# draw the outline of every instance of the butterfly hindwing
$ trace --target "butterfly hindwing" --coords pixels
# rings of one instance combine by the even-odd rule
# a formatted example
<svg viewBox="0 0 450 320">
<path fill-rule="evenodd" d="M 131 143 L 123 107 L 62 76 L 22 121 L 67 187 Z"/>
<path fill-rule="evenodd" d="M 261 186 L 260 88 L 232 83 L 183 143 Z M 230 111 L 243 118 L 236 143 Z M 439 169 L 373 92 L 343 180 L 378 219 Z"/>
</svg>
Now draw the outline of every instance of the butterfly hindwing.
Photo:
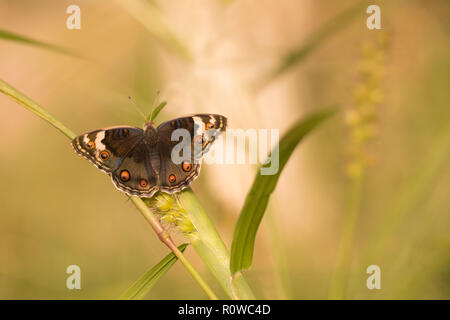
<svg viewBox="0 0 450 320">
<path fill-rule="evenodd" d="M 165 139 L 160 141 L 160 146 L 165 146 L 160 149 L 160 156 L 161 158 L 159 176 L 160 174 L 160 189 L 165 192 L 172 193 L 180 191 L 189 185 L 200 173 L 201 164 L 194 162 L 192 156 L 190 161 L 183 161 L 180 163 L 174 163 L 171 159 L 171 150 L 178 142 Z"/>
<path fill-rule="evenodd" d="M 130 195 L 134 195 L 142 197 L 151 197 L 159 189 L 158 182 L 158 174 L 153 166 L 151 159 L 151 154 L 157 152 L 156 149 L 152 148 L 142 139 L 127 155 L 121 162 L 120 164 L 111 174 L 112 179 L 116 187 Z"/>
</svg>

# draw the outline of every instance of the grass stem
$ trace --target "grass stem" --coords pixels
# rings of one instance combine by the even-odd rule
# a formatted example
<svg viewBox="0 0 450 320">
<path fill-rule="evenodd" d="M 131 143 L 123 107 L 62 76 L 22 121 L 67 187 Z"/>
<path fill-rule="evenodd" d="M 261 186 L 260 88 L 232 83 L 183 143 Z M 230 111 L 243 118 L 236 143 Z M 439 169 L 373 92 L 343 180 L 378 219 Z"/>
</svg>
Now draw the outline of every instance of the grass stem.
<svg viewBox="0 0 450 320">
<path fill-rule="evenodd" d="M 241 274 L 237 276 L 233 277 L 230 271 L 230 254 L 223 241 L 218 234 L 214 226 L 206 213 L 197 197 L 191 189 L 187 188 L 177 195 L 177 200 L 179 200 L 187 215 L 198 232 L 198 237 L 192 240 L 192 244 L 194 248 L 220 284 L 229 297 L 235 300 L 252 300 L 256 298 L 248 285 L 245 279 Z"/>
<path fill-rule="evenodd" d="M 347 208 L 344 217 L 342 232 L 335 268 L 333 272 L 329 295 L 329 299 L 344 299 L 347 280 L 351 263 L 355 233 L 358 215 L 360 208 L 361 192 L 364 179 L 361 171 L 361 175 L 354 177 L 351 181 L 352 184 Z"/>
<path fill-rule="evenodd" d="M 194 279 L 206 293 L 210 299 L 214 300 L 218 300 L 218 298 L 208 285 L 202 278 L 200 275 L 185 257 L 175 244 L 171 238 L 169 234 L 162 226 L 160 222 L 152 212 L 140 198 L 134 196 L 129 198 L 142 214 L 149 224 L 150 224 L 157 234 L 159 238 L 175 255 L 185 267 L 189 272 Z"/>
</svg>

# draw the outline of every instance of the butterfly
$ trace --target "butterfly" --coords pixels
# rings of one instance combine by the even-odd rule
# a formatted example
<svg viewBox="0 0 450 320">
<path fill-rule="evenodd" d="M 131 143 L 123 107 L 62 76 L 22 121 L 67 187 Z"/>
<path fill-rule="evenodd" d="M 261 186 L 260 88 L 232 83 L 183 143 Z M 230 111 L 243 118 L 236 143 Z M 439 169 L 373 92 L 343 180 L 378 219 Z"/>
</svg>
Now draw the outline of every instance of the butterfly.
<svg viewBox="0 0 450 320">
<path fill-rule="evenodd" d="M 201 157 L 207 152 L 217 136 L 226 130 L 227 118 L 221 115 L 213 114 L 197 114 L 192 116 L 182 117 L 170 120 L 161 124 L 157 127 L 150 121 L 146 122 L 143 129 L 130 126 L 124 126 L 108 127 L 83 134 L 72 140 L 72 146 L 75 152 L 88 160 L 100 170 L 110 175 L 115 186 L 120 190 L 130 195 L 141 197 L 151 197 L 158 191 L 169 193 L 176 193 L 189 186 L 199 175 L 201 166 Z M 183 161 L 176 159 L 179 155 Z M 175 149 L 180 151 L 174 153 Z M 184 140 L 183 144 L 179 140 Z"/>
</svg>

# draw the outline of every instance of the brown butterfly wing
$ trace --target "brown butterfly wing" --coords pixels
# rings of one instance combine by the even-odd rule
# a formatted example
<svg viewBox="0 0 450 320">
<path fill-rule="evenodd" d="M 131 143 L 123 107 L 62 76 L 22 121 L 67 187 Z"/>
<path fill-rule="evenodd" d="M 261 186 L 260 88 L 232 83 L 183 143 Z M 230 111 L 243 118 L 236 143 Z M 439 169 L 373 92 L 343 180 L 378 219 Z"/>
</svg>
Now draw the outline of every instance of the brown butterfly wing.
<svg viewBox="0 0 450 320">
<path fill-rule="evenodd" d="M 151 155 L 157 151 L 151 148 L 143 139 L 133 148 L 121 162 L 119 166 L 111 173 L 112 180 L 116 187 L 130 195 L 133 195 L 141 197 L 151 197 L 159 189 L 158 182 L 158 174 L 152 164 L 151 159 Z"/>
<path fill-rule="evenodd" d="M 86 133 L 75 138 L 72 142 L 72 146 L 76 152 L 87 159 L 98 168 L 110 175 L 115 186 L 130 195 L 134 195 L 144 197 L 150 197 L 159 189 L 157 179 L 158 173 L 153 169 L 149 159 L 152 152 L 144 142 L 143 130 L 135 127 L 119 126 L 121 127 L 111 127 Z M 125 177 L 128 172 L 129 178 Z"/>
<path fill-rule="evenodd" d="M 207 151 L 217 136 L 226 129 L 227 119 L 221 115 L 207 114 L 198 114 L 193 116 L 178 118 L 162 123 L 157 129 L 159 139 L 158 142 L 158 149 L 160 153 L 160 168 L 159 172 L 160 180 L 160 189 L 165 192 L 172 193 L 178 192 L 184 189 L 194 180 L 198 177 L 201 167 L 201 158 Z M 190 154 L 184 155 L 183 150 L 179 153 L 184 157 L 183 161 L 174 161 L 172 151 L 180 149 L 184 147 L 190 148 Z M 181 138 L 178 140 L 172 141 L 176 136 L 172 136 L 178 128 L 183 130 L 190 135 L 188 140 Z"/>
<path fill-rule="evenodd" d="M 143 130 L 139 128 L 124 126 L 118 127 L 111 127 L 86 133 L 75 138 L 72 142 L 72 146 L 75 152 L 88 160 L 98 168 L 106 173 L 110 173 L 115 170 L 123 159 L 137 144 L 143 137 Z"/>
</svg>

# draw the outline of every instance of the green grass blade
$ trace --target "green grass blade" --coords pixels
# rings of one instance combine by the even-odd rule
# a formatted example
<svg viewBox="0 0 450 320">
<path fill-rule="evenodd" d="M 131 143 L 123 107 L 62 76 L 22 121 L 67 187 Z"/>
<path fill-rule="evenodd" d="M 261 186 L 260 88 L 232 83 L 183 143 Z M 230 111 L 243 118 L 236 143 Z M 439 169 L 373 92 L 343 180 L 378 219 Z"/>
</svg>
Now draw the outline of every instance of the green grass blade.
<svg viewBox="0 0 450 320">
<path fill-rule="evenodd" d="M 165 17 L 162 11 L 150 1 L 142 0 L 116 0 L 117 4 L 118 4 L 133 17 L 144 26 L 153 37 L 155 39 L 159 41 L 170 50 L 186 60 L 192 60 L 192 54 L 187 44 L 180 39 L 172 29 L 169 19 Z"/>
<path fill-rule="evenodd" d="M 247 196 L 236 226 L 233 237 L 231 252 L 231 260 L 230 265 L 232 275 L 241 270 L 249 268 L 252 262 L 255 238 L 260 223 L 262 219 L 269 201 L 270 195 L 274 190 L 280 175 L 284 167 L 292 153 L 300 141 L 319 124 L 334 113 L 336 109 L 328 109 L 316 112 L 297 122 L 285 135 L 279 142 L 279 169 L 277 173 L 273 175 L 260 175 L 259 171 Z M 265 165 L 270 166 L 270 164 Z"/>
<path fill-rule="evenodd" d="M 172 266 L 178 259 L 172 251 L 156 265 L 153 267 L 142 276 L 125 292 L 119 297 L 119 300 L 139 300 L 144 298 L 145 296 L 157 282 Z M 184 251 L 189 244 L 186 243 L 179 246 L 178 247 L 181 252 L 185 252 Z"/>
<path fill-rule="evenodd" d="M 26 37 L 4 30 L 0 29 L 0 39 L 4 39 L 6 40 L 18 42 L 26 44 L 43 48 L 68 55 L 70 55 L 76 57 L 80 57 L 78 54 L 74 53 L 67 49 L 54 45 L 36 40 Z"/>
<path fill-rule="evenodd" d="M 242 275 L 233 278 L 230 272 L 230 255 L 224 243 L 197 197 L 194 193 L 191 188 L 187 188 L 178 194 L 178 198 L 187 216 L 191 221 L 197 231 L 197 237 L 193 239 L 191 243 L 193 247 L 199 255 L 230 298 L 237 300 L 255 300 L 254 294 Z"/>
<path fill-rule="evenodd" d="M 339 14 L 310 35 L 306 41 L 296 48 L 292 50 L 284 56 L 276 67 L 272 70 L 256 85 L 257 89 L 261 89 L 272 80 L 276 78 L 292 67 L 305 60 L 306 57 L 332 36 L 340 31 L 358 16 L 364 19 L 365 9 L 363 8 L 368 5 L 366 1 L 361 1 Z"/>
<path fill-rule="evenodd" d="M 160 112 L 167 104 L 168 103 L 164 101 L 162 102 L 153 110 L 151 114 L 150 121 L 154 122 L 152 121 L 157 117 Z"/>
<path fill-rule="evenodd" d="M 71 130 L 64 125 L 64 124 L 54 117 L 38 104 L 1 79 L 0 80 L 0 92 L 8 96 L 27 109 L 43 119 L 52 125 L 56 128 L 71 140 L 75 138 L 76 134 Z"/>
<path fill-rule="evenodd" d="M 435 141 L 427 152 L 422 164 L 412 173 L 404 185 L 400 188 L 398 194 L 378 225 L 379 227 L 374 233 L 365 252 L 367 252 L 364 260 L 368 265 L 379 259 L 384 250 L 389 244 L 389 240 L 394 236 L 397 229 L 407 220 L 408 216 L 416 205 L 422 201 L 431 187 L 441 175 L 450 158 L 450 121 L 448 121 L 441 134 L 435 137 Z"/>
</svg>

